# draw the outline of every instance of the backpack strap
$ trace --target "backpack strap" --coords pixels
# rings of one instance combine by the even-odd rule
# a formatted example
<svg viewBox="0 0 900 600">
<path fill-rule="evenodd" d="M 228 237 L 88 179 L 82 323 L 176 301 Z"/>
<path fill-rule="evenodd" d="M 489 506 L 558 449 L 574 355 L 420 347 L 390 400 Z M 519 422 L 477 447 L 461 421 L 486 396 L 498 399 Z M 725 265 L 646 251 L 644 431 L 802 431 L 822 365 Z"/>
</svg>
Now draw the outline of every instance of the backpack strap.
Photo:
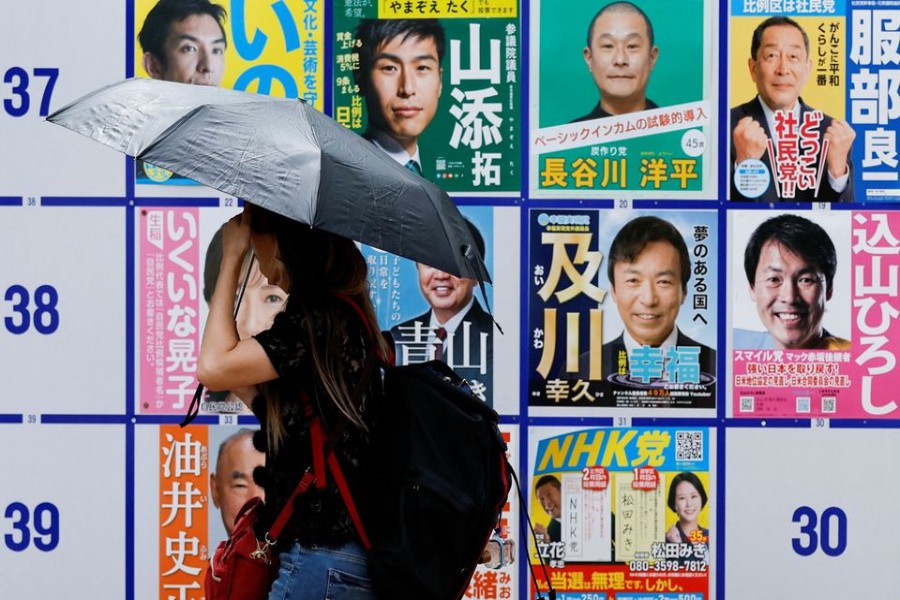
<svg viewBox="0 0 900 600">
<path fill-rule="evenodd" d="M 313 476 L 317 488 L 324 488 L 327 480 L 326 464 L 332 476 L 364 547 L 367 551 L 371 549 L 371 544 L 337 456 L 334 452 L 334 448 L 342 436 L 349 422 L 347 417 L 341 414 L 330 433 L 326 432 L 323 422 L 306 390 L 301 390 L 301 396 L 305 415 L 309 421 L 313 458 Z M 378 352 L 367 352 L 366 361 L 361 375 L 352 393 L 352 402 L 357 402 L 365 392 L 377 363 L 383 359 Z M 374 338 L 372 329 L 361 308 L 351 297 L 340 294 L 339 297 L 353 307 L 359 315 L 370 341 Z"/>
</svg>

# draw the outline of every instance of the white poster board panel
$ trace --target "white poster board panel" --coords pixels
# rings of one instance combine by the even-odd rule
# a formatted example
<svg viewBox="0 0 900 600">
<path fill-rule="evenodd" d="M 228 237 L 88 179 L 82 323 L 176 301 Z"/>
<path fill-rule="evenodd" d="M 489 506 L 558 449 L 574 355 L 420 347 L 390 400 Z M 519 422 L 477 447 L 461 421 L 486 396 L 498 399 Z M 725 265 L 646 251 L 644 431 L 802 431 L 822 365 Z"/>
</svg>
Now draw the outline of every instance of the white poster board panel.
<svg viewBox="0 0 900 600">
<path fill-rule="evenodd" d="M 124 412 L 126 335 L 125 330 L 125 217 L 122 208 L 74 207 L 3 207 L 0 211 L 4 234 L 0 238 L 0 353 L 6 391 L 0 398 L 0 413 L 30 413 L 107 414 Z"/>
<path fill-rule="evenodd" d="M 0 425 L 0 455 L 14 459 L 0 461 L 0 576 L 3 598 L 90 598 L 96 600 L 120 600 L 126 597 L 125 582 L 126 563 L 125 438 L 124 427 L 117 425 L 22 425 Z"/>
<path fill-rule="evenodd" d="M 778 429 L 743 428 L 726 431 L 726 507 L 725 589 L 727 598 L 813 598 L 825 600 L 865 597 L 896 597 L 900 584 L 900 573 L 895 566 L 895 541 L 900 535 L 900 523 L 889 517 L 890 507 L 900 493 L 900 474 L 896 469 L 876 467 L 900 451 L 900 436 L 892 429 Z"/>
<path fill-rule="evenodd" d="M 125 78 L 125 12 L 127 3 L 119 0 L 99 0 L 88 6 L 75 2 L 32 3 L 22 2 L 4 2 L 0 31 L 0 54 L 4 59 L 0 69 L 0 95 L 4 100 L 0 107 L 0 196 L 122 196 L 125 192 L 125 160 L 122 154 L 45 121 L 47 115 L 93 90 Z"/>
</svg>

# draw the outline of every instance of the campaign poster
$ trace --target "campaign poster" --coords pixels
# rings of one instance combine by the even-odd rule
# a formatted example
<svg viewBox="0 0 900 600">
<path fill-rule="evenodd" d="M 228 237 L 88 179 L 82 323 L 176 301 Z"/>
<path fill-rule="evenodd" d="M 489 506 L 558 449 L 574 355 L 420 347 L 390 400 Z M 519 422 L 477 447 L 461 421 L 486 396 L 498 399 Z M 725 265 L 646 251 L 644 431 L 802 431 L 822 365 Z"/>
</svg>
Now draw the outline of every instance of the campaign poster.
<svg viewBox="0 0 900 600">
<path fill-rule="evenodd" d="M 563 598 L 682 600 L 708 597 L 712 575 L 711 557 L 715 547 L 715 503 L 714 443 L 709 429 L 685 426 L 575 429 L 554 427 L 532 427 L 529 431 L 529 515 L 534 525 L 536 542 L 528 545 L 529 562 L 534 569 L 540 590 L 546 593 L 548 580 Z M 543 560 L 547 573 L 539 566 Z"/>
<path fill-rule="evenodd" d="M 288 98 L 299 98 L 321 111 L 324 107 L 323 88 L 324 34 L 324 0 L 290 3 L 283 0 L 262 3 L 245 0 L 218 0 L 213 3 L 225 10 L 222 19 L 224 38 L 216 25 L 216 18 L 210 14 L 192 15 L 178 25 L 189 38 L 181 39 L 177 50 L 179 59 L 169 58 L 167 68 L 162 68 L 141 44 L 141 39 L 152 39 L 156 28 L 144 26 L 151 9 L 157 4 L 157 0 L 135 0 L 135 33 L 133 65 L 136 76 L 203 85 L 214 85 L 237 90 Z M 135 180 L 137 184 L 157 185 L 199 185 L 166 169 L 135 160 Z M 157 190 L 145 189 L 144 194 L 158 194 Z M 183 65 L 181 69 L 173 67 L 173 63 Z M 194 57 L 185 61 L 184 56 Z"/>
<path fill-rule="evenodd" d="M 483 0 L 472 2 L 333 0 L 333 117 L 340 123 L 367 138 L 403 164 L 413 160 L 415 170 L 453 195 L 513 196 L 521 190 L 520 145 L 520 79 L 522 59 L 519 5 L 518 0 Z"/>
<path fill-rule="evenodd" d="M 490 562 L 478 565 L 463 597 L 469 600 L 488 600 L 520 598 L 519 589 L 519 569 L 528 569 L 528 564 L 522 565 L 519 561 L 521 543 L 527 543 L 521 536 L 519 497 L 515 490 L 511 489 L 506 503 L 501 510 L 500 518 L 495 529 L 495 539 L 503 540 L 503 545 L 492 546 L 489 542 Z M 507 459 L 514 465 L 518 465 L 519 431 L 518 426 L 500 424 L 501 435 L 508 446 Z"/>
<path fill-rule="evenodd" d="M 856 199 L 862 201 L 900 201 L 900 176 L 898 166 L 897 132 L 900 127 L 900 57 L 897 47 L 897 38 L 900 33 L 900 5 L 891 0 L 849 0 L 848 17 L 847 93 L 848 117 L 856 133 L 852 156 L 855 172 Z"/>
<path fill-rule="evenodd" d="M 730 200 L 745 202 L 846 202 L 866 198 L 858 184 L 863 161 L 859 158 L 863 144 L 862 130 L 847 106 L 849 31 L 845 0 L 822 2 L 771 2 L 731 0 L 729 86 L 730 109 L 729 140 Z"/>
<path fill-rule="evenodd" d="M 158 415 L 185 415 L 198 387 L 197 366 L 209 300 L 215 287 L 222 254 L 222 238 L 219 230 L 230 217 L 239 213 L 232 200 L 225 200 L 222 206 L 203 207 L 177 206 L 144 206 L 135 211 L 136 260 L 135 311 L 136 316 L 135 331 L 137 374 L 136 413 Z M 237 330 L 242 339 L 268 328 L 277 313 L 283 308 L 288 296 L 278 287 L 270 284 L 260 272 L 256 261 L 250 262 L 248 257 L 244 264 L 241 281 L 248 281 L 236 313 Z M 200 402 L 200 414 L 237 415 L 251 412 L 233 392 L 213 392 L 204 389 Z"/>
<path fill-rule="evenodd" d="M 711 78 L 717 68 L 716 47 L 717 3 L 703 0 L 681 0 L 676 4 L 666 0 L 636 0 L 629 9 L 618 6 L 604 10 L 610 2 L 575 0 L 567 2 L 561 14 L 559 2 L 536 0 L 531 3 L 529 137 L 530 191 L 536 197 L 712 198 L 716 187 L 717 84 Z"/>
<path fill-rule="evenodd" d="M 543 414 L 539 407 L 574 409 L 606 408 L 628 409 L 630 415 L 658 415 L 657 409 L 667 408 L 667 416 L 682 408 L 691 416 L 698 416 L 696 410 L 716 408 L 716 335 L 718 320 L 718 231 L 716 211 L 668 211 L 553 209 L 534 209 L 529 211 L 528 270 L 528 353 L 529 405 Z"/>
<path fill-rule="evenodd" d="M 890 342 L 898 325 L 898 269 L 900 262 L 900 217 L 888 211 L 819 211 L 775 214 L 761 211 L 730 211 L 732 316 L 733 412 L 735 417 L 872 418 L 897 418 L 897 395 L 896 354 Z"/>
<path fill-rule="evenodd" d="M 381 329 L 390 332 L 395 344 L 396 363 L 400 365 L 420 363 L 436 359 L 445 362 L 467 381 L 476 395 L 502 414 L 515 414 L 519 409 L 518 374 L 519 313 L 518 309 L 519 229 L 508 225 L 519 222 L 519 209 L 512 207 L 464 206 L 459 209 L 467 221 L 477 245 L 483 245 L 485 263 L 493 281 L 481 287 L 475 279 L 462 278 L 368 246 L 361 246 L 367 262 L 370 294 Z"/>
</svg>

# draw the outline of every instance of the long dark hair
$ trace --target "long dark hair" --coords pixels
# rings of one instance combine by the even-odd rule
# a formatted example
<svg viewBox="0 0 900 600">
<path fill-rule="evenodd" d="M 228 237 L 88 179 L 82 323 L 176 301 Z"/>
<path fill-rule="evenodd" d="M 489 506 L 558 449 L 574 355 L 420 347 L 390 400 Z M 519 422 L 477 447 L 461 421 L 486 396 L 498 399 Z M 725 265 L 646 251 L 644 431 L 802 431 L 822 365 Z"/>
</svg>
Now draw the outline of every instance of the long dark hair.
<svg viewBox="0 0 900 600">
<path fill-rule="evenodd" d="M 359 409 L 352 400 L 352 387 L 345 376 L 346 368 L 341 355 L 341 344 L 346 320 L 336 308 L 340 302 L 335 296 L 344 295 L 355 301 L 361 308 L 366 317 L 374 345 L 369 351 L 378 351 L 383 358 L 389 355 L 386 341 L 380 334 L 376 316 L 369 297 L 366 262 L 356 244 L 348 239 L 301 223 L 257 206 L 251 206 L 250 228 L 254 233 L 275 235 L 279 256 L 287 275 L 290 289 L 287 304 L 291 310 L 303 315 L 310 315 L 315 311 L 321 315 L 321 320 L 303 319 L 310 341 L 322 340 L 322 344 L 310 343 L 309 349 L 318 382 L 340 412 L 359 428 L 365 428 Z M 282 400 L 274 390 L 274 386 L 266 386 L 269 446 L 274 452 L 278 449 L 285 432 L 282 420 Z"/>
</svg>

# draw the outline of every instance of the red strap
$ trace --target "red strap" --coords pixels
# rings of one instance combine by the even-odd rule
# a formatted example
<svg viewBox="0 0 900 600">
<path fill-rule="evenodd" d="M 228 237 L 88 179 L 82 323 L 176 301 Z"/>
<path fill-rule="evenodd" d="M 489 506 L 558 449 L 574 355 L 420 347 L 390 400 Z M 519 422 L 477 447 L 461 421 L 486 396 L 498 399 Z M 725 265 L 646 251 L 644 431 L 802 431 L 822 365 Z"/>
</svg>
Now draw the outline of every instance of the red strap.
<svg viewBox="0 0 900 600">
<path fill-rule="evenodd" d="M 366 550 L 371 550 L 371 544 L 364 528 L 359 514 L 338 460 L 333 451 L 328 453 L 328 464 L 331 470 L 333 477 L 348 511 L 360 537 L 361 542 Z"/>
<path fill-rule="evenodd" d="M 308 469 L 304 474 L 283 508 L 275 520 L 270 527 L 267 535 L 268 541 L 276 541 L 281 532 L 293 513 L 294 503 L 294 499 L 298 496 L 304 494 L 312 483 L 314 476 Z"/>
<path fill-rule="evenodd" d="M 324 489 L 326 484 L 327 478 L 325 467 L 325 459 L 323 450 L 325 445 L 325 436 L 323 427 L 320 419 L 314 408 L 307 392 L 303 389 L 301 392 L 301 399 L 304 405 L 304 411 L 310 423 L 310 432 L 313 455 L 313 471 L 315 478 L 316 487 L 320 489 Z"/>
</svg>

